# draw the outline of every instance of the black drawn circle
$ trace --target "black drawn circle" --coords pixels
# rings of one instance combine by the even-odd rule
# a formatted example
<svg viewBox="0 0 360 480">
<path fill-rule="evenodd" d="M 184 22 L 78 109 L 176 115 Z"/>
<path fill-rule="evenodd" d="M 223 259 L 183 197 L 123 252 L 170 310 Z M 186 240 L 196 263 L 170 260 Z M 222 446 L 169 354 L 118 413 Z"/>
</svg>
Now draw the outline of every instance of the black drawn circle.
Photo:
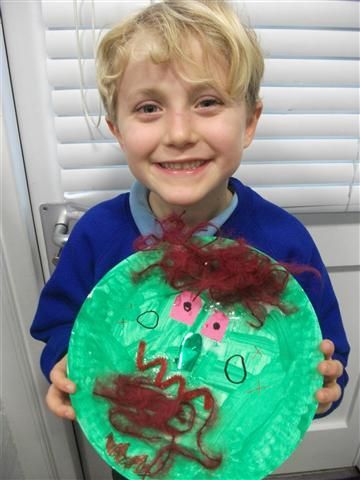
<svg viewBox="0 0 360 480">
<path fill-rule="evenodd" d="M 148 329 L 154 329 L 157 327 L 159 320 L 159 316 L 157 312 L 153 310 L 149 310 L 142 313 L 137 317 L 136 321 L 145 328 Z"/>
<path fill-rule="evenodd" d="M 235 354 L 228 358 L 225 364 L 224 371 L 226 377 L 229 381 L 230 382 L 234 384 L 239 384 L 243 383 L 246 379 L 247 375 L 247 372 L 244 358 L 243 356 L 239 354 Z M 232 359 L 236 358 L 234 357 L 239 357 L 241 360 L 243 371 L 243 376 L 241 379 L 237 381 L 232 379 L 229 374 L 228 369 L 230 363 Z"/>
</svg>

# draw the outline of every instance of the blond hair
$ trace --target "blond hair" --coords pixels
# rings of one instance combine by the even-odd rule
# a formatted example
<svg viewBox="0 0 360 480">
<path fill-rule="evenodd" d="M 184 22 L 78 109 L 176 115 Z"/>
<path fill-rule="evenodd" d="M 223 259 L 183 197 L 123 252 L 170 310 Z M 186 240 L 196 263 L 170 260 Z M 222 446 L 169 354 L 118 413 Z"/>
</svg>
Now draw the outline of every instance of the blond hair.
<svg viewBox="0 0 360 480">
<path fill-rule="evenodd" d="M 117 89 L 128 63 L 134 52 L 134 43 L 141 35 L 146 43 L 146 53 L 155 64 L 173 62 L 178 67 L 188 67 L 192 74 L 188 81 L 214 84 L 233 100 L 245 99 L 249 112 L 254 111 L 258 99 L 260 84 L 264 68 L 263 57 L 254 32 L 242 24 L 234 10 L 224 1 L 218 0 L 165 0 L 161 2 L 153 4 L 125 20 L 110 30 L 104 37 L 99 46 L 96 59 L 98 88 L 109 120 L 116 124 L 117 96 Z M 225 61 L 228 69 L 226 73 L 227 85 L 220 85 L 210 67 L 217 58 Z M 203 61 L 201 65 L 191 52 L 190 40 L 196 40 L 201 46 Z"/>
</svg>

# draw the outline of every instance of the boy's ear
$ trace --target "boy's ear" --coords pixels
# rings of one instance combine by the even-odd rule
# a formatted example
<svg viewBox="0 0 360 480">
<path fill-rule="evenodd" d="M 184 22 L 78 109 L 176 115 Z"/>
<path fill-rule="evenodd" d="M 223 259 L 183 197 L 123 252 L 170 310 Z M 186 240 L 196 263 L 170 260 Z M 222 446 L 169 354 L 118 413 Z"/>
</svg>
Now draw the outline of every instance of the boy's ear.
<svg viewBox="0 0 360 480">
<path fill-rule="evenodd" d="M 111 132 L 116 138 L 121 147 L 123 147 L 122 137 L 120 132 L 116 124 L 111 121 L 112 120 L 106 119 L 106 122 Z"/>
<path fill-rule="evenodd" d="M 247 120 L 247 124 L 245 132 L 245 140 L 244 147 L 247 148 L 251 144 L 253 139 L 255 135 L 257 125 L 263 109 L 263 105 L 261 101 L 257 102 L 255 110 Z"/>
</svg>

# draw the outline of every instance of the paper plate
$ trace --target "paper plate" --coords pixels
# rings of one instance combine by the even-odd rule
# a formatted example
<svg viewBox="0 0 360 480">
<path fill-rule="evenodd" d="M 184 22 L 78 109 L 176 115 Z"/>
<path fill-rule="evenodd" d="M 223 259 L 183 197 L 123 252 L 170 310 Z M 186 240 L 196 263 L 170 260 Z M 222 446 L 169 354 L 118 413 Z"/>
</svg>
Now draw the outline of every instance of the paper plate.
<svg viewBox="0 0 360 480">
<path fill-rule="evenodd" d="M 79 423 L 85 435 L 101 457 L 114 469 L 129 479 L 152 478 L 183 479 L 259 480 L 271 473 L 287 459 L 298 445 L 310 424 L 317 408 L 315 393 L 322 385 L 322 378 L 316 367 L 323 357 L 319 349 L 321 334 L 315 313 L 306 295 L 295 279 L 291 277 L 283 296 L 284 302 L 297 306 L 296 313 L 284 315 L 277 309 L 269 309 L 264 327 L 257 329 L 250 325 L 253 320 L 244 306 L 236 305 L 224 309 L 203 294 L 196 298 L 189 292 L 176 291 L 166 284 L 157 268 L 137 285 L 132 282 L 132 272 L 142 270 L 159 258 L 159 252 L 138 252 L 117 265 L 97 284 L 84 303 L 74 325 L 68 352 L 68 375 L 77 385 L 77 390 L 71 399 Z M 105 398 L 94 394 L 95 385 L 108 384 L 117 374 L 121 379 L 145 377 L 145 393 L 155 392 L 154 409 L 144 411 L 141 403 L 143 395 L 129 405 L 124 397 L 117 406 Z M 166 425 L 166 432 L 155 431 L 152 427 L 141 429 L 133 423 L 139 415 L 158 416 L 164 397 L 180 404 L 180 410 Z M 155 473 L 159 462 L 165 464 L 165 473 Z M 113 418 L 121 428 L 115 428 L 108 413 L 113 407 Z"/>
</svg>

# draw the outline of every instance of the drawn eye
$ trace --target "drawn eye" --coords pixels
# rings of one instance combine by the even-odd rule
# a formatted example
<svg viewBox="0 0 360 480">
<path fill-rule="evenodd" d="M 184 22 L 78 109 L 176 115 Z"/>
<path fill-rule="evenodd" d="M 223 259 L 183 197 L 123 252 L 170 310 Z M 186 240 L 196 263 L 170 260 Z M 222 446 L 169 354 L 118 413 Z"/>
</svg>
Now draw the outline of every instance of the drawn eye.
<svg viewBox="0 0 360 480">
<path fill-rule="evenodd" d="M 228 381 L 234 384 L 240 384 L 245 381 L 247 376 L 247 372 L 244 358 L 241 354 L 236 354 L 228 358 L 225 364 L 224 371 L 226 377 Z"/>
<path fill-rule="evenodd" d="M 159 320 L 159 316 L 157 312 L 153 310 L 149 310 L 142 313 L 138 316 L 136 320 L 138 324 L 147 329 L 155 329 L 158 325 Z"/>
<path fill-rule="evenodd" d="M 192 309 L 192 303 L 190 302 L 184 302 L 183 307 L 186 312 L 190 312 Z"/>
<path fill-rule="evenodd" d="M 219 311 L 215 311 L 208 319 L 202 328 L 201 333 L 211 339 L 220 342 L 224 335 L 228 325 L 229 319 L 224 313 Z"/>
<path fill-rule="evenodd" d="M 194 322 L 202 307 L 202 301 L 200 297 L 196 296 L 191 292 L 183 292 L 175 298 L 174 303 L 170 312 L 170 317 L 173 319 L 191 326 Z"/>
</svg>

